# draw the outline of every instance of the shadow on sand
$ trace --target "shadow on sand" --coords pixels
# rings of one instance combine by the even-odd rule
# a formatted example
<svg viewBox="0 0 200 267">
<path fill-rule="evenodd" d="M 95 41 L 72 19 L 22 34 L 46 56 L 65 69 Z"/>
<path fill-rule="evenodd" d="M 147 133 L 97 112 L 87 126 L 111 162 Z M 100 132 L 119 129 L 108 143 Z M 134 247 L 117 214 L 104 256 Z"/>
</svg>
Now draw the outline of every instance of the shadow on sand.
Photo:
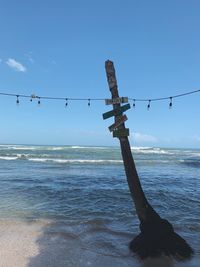
<svg viewBox="0 0 200 267">
<path fill-rule="evenodd" d="M 150 259 L 140 262 L 128 251 L 128 243 L 130 240 L 130 236 L 125 234 L 122 240 L 120 236 L 120 242 L 124 241 L 124 246 L 123 253 L 120 253 L 120 247 L 117 253 L 117 247 L 119 243 L 113 233 L 110 236 L 108 232 L 108 240 L 105 240 L 105 229 L 102 234 L 100 229 L 99 230 L 88 231 L 87 226 L 85 230 L 83 225 L 79 228 L 77 226 L 76 233 L 78 234 L 74 234 L 74 225 L 67 226 L 59 222 L 52 222 L 46 224 L 43 228 L 36 242 L 39 251 L 37 255 L 30 258 L 27 267 L 41 267 L 45 266 L 52 267 L 85 267 L 89 266 L 102 267 L 143 267 L 164 267 L 195 266 L 185 263 L 176 264 L 172 259 L 166 257 L 155 259 Z"/>
</svg>

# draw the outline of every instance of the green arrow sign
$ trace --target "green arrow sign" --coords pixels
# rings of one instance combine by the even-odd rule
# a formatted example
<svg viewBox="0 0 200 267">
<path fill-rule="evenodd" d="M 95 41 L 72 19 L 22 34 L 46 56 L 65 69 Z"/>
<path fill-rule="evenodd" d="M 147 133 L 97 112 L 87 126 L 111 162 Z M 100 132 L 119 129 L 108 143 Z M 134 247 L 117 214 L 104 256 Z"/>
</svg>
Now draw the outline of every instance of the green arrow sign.
<svg viewBox="0 0 200 267">
<path fill-rule="evenodd" d="M 122 113 L 129 109 L 130 109 L 130 104 L 125 104 L 127 105 L 121 106 L 121 107 L 107 112 L 103 114 L 103 118 L 104 120 L 109 118 L 113 116 L 122 115 Z"/>
</svg>

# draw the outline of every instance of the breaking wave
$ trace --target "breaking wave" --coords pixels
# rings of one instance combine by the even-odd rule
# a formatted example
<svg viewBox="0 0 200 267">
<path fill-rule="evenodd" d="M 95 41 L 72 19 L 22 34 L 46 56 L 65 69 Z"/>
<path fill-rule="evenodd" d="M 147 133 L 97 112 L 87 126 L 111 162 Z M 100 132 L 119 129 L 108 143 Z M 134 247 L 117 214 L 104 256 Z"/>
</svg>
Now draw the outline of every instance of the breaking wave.
<svg viewBox="0 0 200 267">
<path fill-rule="evenodd" d="M 166 149 L 157 148 L 149 147 L 131 147 L 131 148 L 133 152 L 136 151 L 136 153 L 149 154 L 165 154 L 172 155 L 176 152 L 173 151 L 170 151 Z"/>
<path fill-rule="evenodd" d="M 81 164 L 79 163 L 85 164 L 83 163 L 88 164 L 103 164 L 108 163 L 115 164 L 124 162 L 121 160 L 100 160 L 102 159 L 98 160 L 86 159 L 62 159 L 40 158 L 30 158 L 27 160 L 31 161 L 40 162 L 47 162 L 64 163 L 76 163 Z"/>
<path fill-rule="evenodd" d="M 198 167 L 199 169 L 200 165 L 200 157 L 198 158 L 192 158 L 180 160 L 181 163 L 190 167 Z"/>
<path fill-rule="evenodd" d="M 120 160 L 101 159 L 67 159 L 55 158 L 51 158 L 43 157 L 45 158 L 40 157 L 36 158 L 37 157 L 29 157 L 25 155 L 21 154 L 23 155 L 13 156 L 0 156 L 0 160 L 10 160 L 8 161 L 15 160 L 26 160 L 36 162 L 48 162 L 61 163 L 82 164 L 80 163 L 85 164 L 116 164 L 120 163 L 120 164 L 124 161 Z"/>
</svg>

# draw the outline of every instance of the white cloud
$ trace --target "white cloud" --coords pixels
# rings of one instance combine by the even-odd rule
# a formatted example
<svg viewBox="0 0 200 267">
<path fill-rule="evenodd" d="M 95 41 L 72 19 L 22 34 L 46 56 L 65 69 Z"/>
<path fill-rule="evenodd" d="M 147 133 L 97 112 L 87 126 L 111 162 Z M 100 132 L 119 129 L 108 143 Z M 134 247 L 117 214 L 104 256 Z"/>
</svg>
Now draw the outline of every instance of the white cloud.
<svg viewBox="0 0 200 267">
<path fill-rule="evenodd" d="M 146 142 L 150 143 L 154 143 L 158 141 L 157 138 L 151 135 L 139 133 L 137 132 L 133 133 L 132 132 L 131 136 L 134 141 L 138 143 L 146 143 Z"/>
<path fill-rule="evenodd" d="M 26 72 L 27 70 L 25 66 L 24 66 L 20 63 L 15 60 L 16 59 L 9 58 L 6 62 L 6 63 L 8 66 L 16 71 L 21 72 Z"/>
</svg>

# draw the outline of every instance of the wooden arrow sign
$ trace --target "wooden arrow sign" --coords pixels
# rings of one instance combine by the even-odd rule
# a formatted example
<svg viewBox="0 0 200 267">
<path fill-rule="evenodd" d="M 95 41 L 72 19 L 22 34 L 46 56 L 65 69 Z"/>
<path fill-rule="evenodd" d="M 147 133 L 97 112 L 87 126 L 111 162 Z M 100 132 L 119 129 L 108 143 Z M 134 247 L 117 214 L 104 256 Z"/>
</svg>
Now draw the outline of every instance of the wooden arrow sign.
<svg viewBox="0 0 200 267">
<path fill-rule="evenodd" d="M 117 128 L 122 124 L 128 119 L 126 115 L 123 115 L 119 117 L 115 123 L 108 127 L 111 132 Z"/>
<path fill-rule="evenodd" d="M 130 109 L 130 104 L 125 104 L 127 105 L 122 106 L 119 108 L 117 108 L 113 110 L 107 112 L 103 114 L 103 118 L 104 120 L 109 118 L 113 116 L 123 115 L 122 114 L 122 113 L 129 109 Z"/>
<path fill-rule="evenodd" d="M 126 137 L 129 136 L 129 129 L 127 128 L 123 128 L 125 129 L 118 129 L 113 131 L 113 137 L 118 137 L 118 138 L 122 137 Z"/>
<path fill-rule="evenodd" d="M 116 97 L 118 98 L 109 99 L 105 99 L 106 106 L 107 105 L 113 104 L 128 103 L 128 97 Z"/>
</svg>

